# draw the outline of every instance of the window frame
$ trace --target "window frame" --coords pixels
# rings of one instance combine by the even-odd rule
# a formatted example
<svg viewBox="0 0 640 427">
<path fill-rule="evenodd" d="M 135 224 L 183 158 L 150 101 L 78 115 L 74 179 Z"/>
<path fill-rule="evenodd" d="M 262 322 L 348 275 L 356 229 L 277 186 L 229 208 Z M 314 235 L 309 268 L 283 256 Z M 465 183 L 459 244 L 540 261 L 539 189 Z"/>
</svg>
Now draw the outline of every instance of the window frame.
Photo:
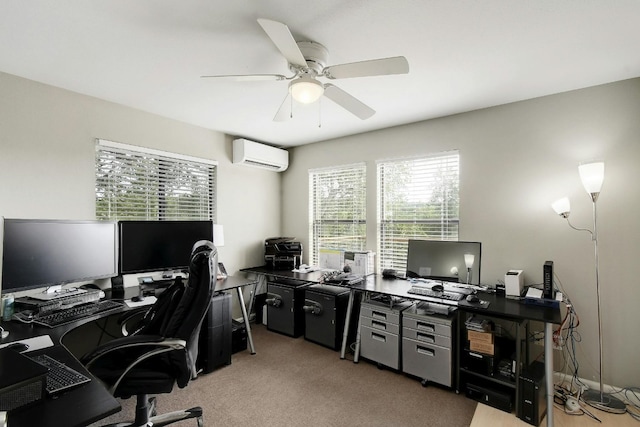
<svg viewBox="0 0 640 427">
<path fill-rule="evenodd" d="M 216 201 L 217 191 L 217 161 L 110 141 L 96 138 L 95 151 L 95 210 L 97 219 L 114 220 L 209 220 L 216 221 L 217 213 Z M 119 209 L 125 197 L 129 197 L 138 205 L 125 211 Z M 115 170 L 114 166 L 128 170 L 132 174 L 123 177 L 121 172 Z M 110 182 L 113 176 L 121 176 L 118 183 Z M 180 197 L 180 193 L 188 194 L 195 197 Z M 107 207 L 101 208 L 106 203 Z"/>
<path fill-rule="evenodd" d="M 366 236 L 367 212 L 366 208 L 367 188 L 367 166 L 365 162 L 352 164 L 312 169 L 308 170 L 309 199 L 309 263 L 313 265 L 319 265 L 319 249 L 339 249 L 351 251 L 366 251 Z M 361 186 L 356 186 L 361 198 L 353 207 L 353 216 L 349 218 L 338 218 L 326 219 L 318 218 L 317 215 L 323 207 L 317 205 L 316 197 L 319 190 L 320 180 L 327 183 L 331 178 L 338 179 L 347 179 L 350 174 L 354 179 L 358 178 Z M 337 229 L 353 228 L 349 239 L 345 239 L 338 233 L 334 236 L 330 235 L 323 237 L 319 236 L 321 228 L 325 230 L 328 226 Z M 342 244 L 327 244 L 326 240 L 332 238 L 342 238 Z M 361 230 L 360 234 L 355 233 L 357 229 Z M 339 177 L 335 177 L 337 173 L 341 173 Z M 360 217 L 356 217 L 356 210 Z"/>
<path fill-rule="evenodd" d="M 460 154 L 458 150 L 454 150 L 417 156 L 380 160 L 376 162 L 376 203 L 376 225 L 377 255 L 376 260 L 378 271 L 387 268 L 405 271 L 406 267 L 407 244 L 409 239 L 454 240 L 459 240 L 460 172 Z M 452 194 L 447 193 L 440 209 L 440 216 L 436 218 L 423 218 L 419 217 L 405 218 L 399 213 L 400 219 L 385 217 L 389 207 L 394 206 L 387 200 L 396 194 L 389 194 L 385 186 L 389 172 L 385 168 L 403 164 L 408 166 L 424 161 L 427 165 L 421 170 L 421 174 L 412 174 L 410 179 L 414 181 L 422 174 L 427 178 L 429 174 L 442 173 L 442 168 L 454 167 L 454 172 L 446 171 L 456 178 L 452 189 L 448 185 L 444 188 L 455 190 L 455 205 L 450 215 L 449 211 L 451 207 L 448 202 Z M 438 178 L 425 182 L 431 186 L 412 196 L 418 199 L 432 193 L 432 189 Z M 403 234 L 393 231 L 399 225 L 413 226 L 414 232 Z M 429 233 L 432 227 L 439 230 L 438 235 Z M 420 207 L 427 208 L 431 202 L 424 202 Z M 437 165 L 431 168 L 428 164 L 432 162 Z M 428 232 L 415 232 L 421 228 Z M 396 210 L 400 211 L 400 206 L 396 206 Z M 414 193 L 408 192 L 410 197 Z"/>
</svg>

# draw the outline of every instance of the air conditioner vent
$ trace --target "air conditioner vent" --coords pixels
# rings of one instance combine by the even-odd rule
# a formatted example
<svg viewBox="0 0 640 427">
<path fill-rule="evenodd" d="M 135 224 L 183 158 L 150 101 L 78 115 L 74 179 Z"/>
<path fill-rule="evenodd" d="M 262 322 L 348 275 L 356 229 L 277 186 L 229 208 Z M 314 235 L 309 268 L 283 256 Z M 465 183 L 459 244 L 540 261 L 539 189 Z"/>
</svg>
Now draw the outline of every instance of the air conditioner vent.
<svg viewBox="0 0 640 427">
<path fill-rule="evenodd" d="M 289 155 L 288 151 L 267 145 L 244 139 L 235 139 L 233 142 L 233 163 L 238 164 L 266 169 L 274 171 L 281 172 L 287 169 L 289 161 Z"/>
</svg>

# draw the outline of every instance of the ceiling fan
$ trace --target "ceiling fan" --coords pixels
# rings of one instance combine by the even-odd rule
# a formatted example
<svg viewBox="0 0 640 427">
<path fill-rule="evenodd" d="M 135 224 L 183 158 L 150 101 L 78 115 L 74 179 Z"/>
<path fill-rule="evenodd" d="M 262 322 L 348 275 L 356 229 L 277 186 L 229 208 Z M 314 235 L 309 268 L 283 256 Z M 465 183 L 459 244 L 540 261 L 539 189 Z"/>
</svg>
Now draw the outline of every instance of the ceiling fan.
<svg viewBox="0 0 640 427">
<path fill-rule="evenodd" d="M 289 118 L 286 107 L 289 96 L 300 103 L 307 104 L 315 102 L 323 95 L 362 120 L 367 119 L 373 115 L 375 111 L 345 91 L 330 83 L 322 83 L 317 78 L 325 78 L 331 80 L 358 77 L 400 74 L 405 74 L 409 72 L 409 66 L 405 57 L 400 56 L 327 66 L 328 56 L 328 50 L 320 44 L 312 41 L 304 41 L 296 42 L 287 25 L 279 22 L 266 19 L 257 19 L 260 25 L 287 61 L 292 75 L 288 77 L 280 74 L 218 75 L 201 77 L 206 78 L 228 79 L 236 81 L 289 80 L 289 92 L 275 116 L 273 121 L 280 121 Z"/>
</svg>

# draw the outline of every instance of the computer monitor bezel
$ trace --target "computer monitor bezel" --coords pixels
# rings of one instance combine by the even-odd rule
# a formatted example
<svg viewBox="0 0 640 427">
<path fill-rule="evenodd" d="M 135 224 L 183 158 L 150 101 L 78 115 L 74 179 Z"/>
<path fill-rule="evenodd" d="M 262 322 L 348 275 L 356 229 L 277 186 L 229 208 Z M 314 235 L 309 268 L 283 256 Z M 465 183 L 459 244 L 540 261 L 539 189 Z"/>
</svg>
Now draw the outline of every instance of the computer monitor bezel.
<svg viewBox="0 0 640 427">
<path fill-rule="evenodd" d="M 116 276 L 118 271 L 117 260 L 118 249 L 117 232 L 117 222 L 100 220 L 73 220 L 6 218 L 2 217 L 0 226 L 1 230 L 0 242 L 2 242 L 0 274 L 0 286 L 3 294 L 27 291 L 31 290 L 52 288 L 74 283 L 84 283 Z M 112 243 L 105 245 L 104 254 L 110 254 L 107 259 L 112 261 L 103 263 L 105 268 L 96 268 L 94 273 L 80 273 L 79 269 L 74 270 L 79 274 L 52 274 L 49 279 L 37 280 L 33 279 L 21 284 L 15 283 L 18 273 L 9 273 L 16 277 L 7 277 L 8 271 L 6 266 L 17 261 L 8 254 L 13 248 L 7 248 L 7 223 L 11 228 L 11 224 L 38 225 L 54 224 L 59 225 L 96 226 L 104 228 L 103 232 L 107 235 L 107 229 L 111 229 Z M 68 236 L 61 236 L 66 238 L 59 239 L 57 248 L 53 247 L 53 242 L 45 239 L 41 236 L 34 237 L 35 242 L 29 242 L 22 245 L 31 246 L 26 248 L 32 256 L 40 251 L 45 251 L 36 256 L 42 256 L 39 262 L 40 264 L 51 262 L 52 258 L 46 256 L 52 254 L 57 249 L 57 253 L 53 257 L 54 263 L 61 260 L 54 257 L 59 255 L 60 243 L 78 246 L 78 241 Z M 73 251 L 67 250 L 66 253 L 72 255 L 67 265 L 78 262 L 78 257 L 82 259 L 87 257 L 96 246 L 96 241 L 86 241 L 81 250 L 73 249 Z M 43 241 L 49 246 L 41 247 Z"/>
<path fill-rule="evenodd" d="M 474 255 L 474 262 L 471 271 L 471 279 L 469 284 L 474 285 L 481 285 L 481 277 L 482 247 L 481 242 L 473 241 L 437 240 L 415 239 L 409 239 L 407 248 L 406 278 L 421 278 L 451 282 L 466 283 L 467 271 L 464 259 L 464 254 L 471 253 Z M 437 271 L 429 271 L 428 273 L 420 269 L 427 268 L 433 270 L 433 266 L 430 267 L 424 264 L 418 265 L 414 265 L 421 254 L 436 253 L 445 251 L 451 256 L 458 255 L 455 261 L 449 261 L 446 267 L 439 268 Z M 456 267 L 458 271 L 457 276 L 450 272 L 452 267 Z"/>
<path fill-rule="evenodd" d="M 166 276 L 170 276 L 171 272 L 184 271 L 188 269 L 191 250 L 194 243 L 198 240 L 209 240 L 213 241 L 213 228 L 214 222 L 211 220 L 123 220 L 118 222 L 118 237 L 119 241 L 118 262 L 118 271 L 119 275 L 123 275 L 156 272 L 164 272 Z M 181 242 L 180 258 L 184 261 L 166 263 L 160 262 L 152 264 L 149 260 L 143 265 L 132 266 L 130 255 L 133 245 L 137 243 L 133 237 L 131 230 L 132 227 L 145 228 L 149 229 L 153 227 L 165 228 L 165 233 L 158 236 L 158 240 L 168 244 L 168 240 L 176 237 L 181 239 L 185 236 L 177 235 L 172 228 L 177 228 L 182 225 L 203 226 L 203 231 L 195 240 L 192 238 Z M 143 246 L 138 246 L 138 250 L 146 250 L 150 248 L 150 241 L 145 241 Z"/>
</svg>

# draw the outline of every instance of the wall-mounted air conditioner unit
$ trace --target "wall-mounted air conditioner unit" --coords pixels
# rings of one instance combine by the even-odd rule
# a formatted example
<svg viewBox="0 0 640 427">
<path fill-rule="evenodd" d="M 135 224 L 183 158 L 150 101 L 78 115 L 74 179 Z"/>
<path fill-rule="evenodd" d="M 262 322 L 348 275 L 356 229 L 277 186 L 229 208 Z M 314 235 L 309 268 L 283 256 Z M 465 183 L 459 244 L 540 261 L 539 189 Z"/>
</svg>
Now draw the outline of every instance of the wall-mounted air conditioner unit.
<svg viewBox="0 0 640 427">
<path fill-rule="evenodd" d="M 256 142 L 244 139 L 235 139 L 233 142 L 233 163 L 262 168 L 278 172 L 286 171 L 289 163 L 289 155 L 288 151 Z"/>
</svg>

